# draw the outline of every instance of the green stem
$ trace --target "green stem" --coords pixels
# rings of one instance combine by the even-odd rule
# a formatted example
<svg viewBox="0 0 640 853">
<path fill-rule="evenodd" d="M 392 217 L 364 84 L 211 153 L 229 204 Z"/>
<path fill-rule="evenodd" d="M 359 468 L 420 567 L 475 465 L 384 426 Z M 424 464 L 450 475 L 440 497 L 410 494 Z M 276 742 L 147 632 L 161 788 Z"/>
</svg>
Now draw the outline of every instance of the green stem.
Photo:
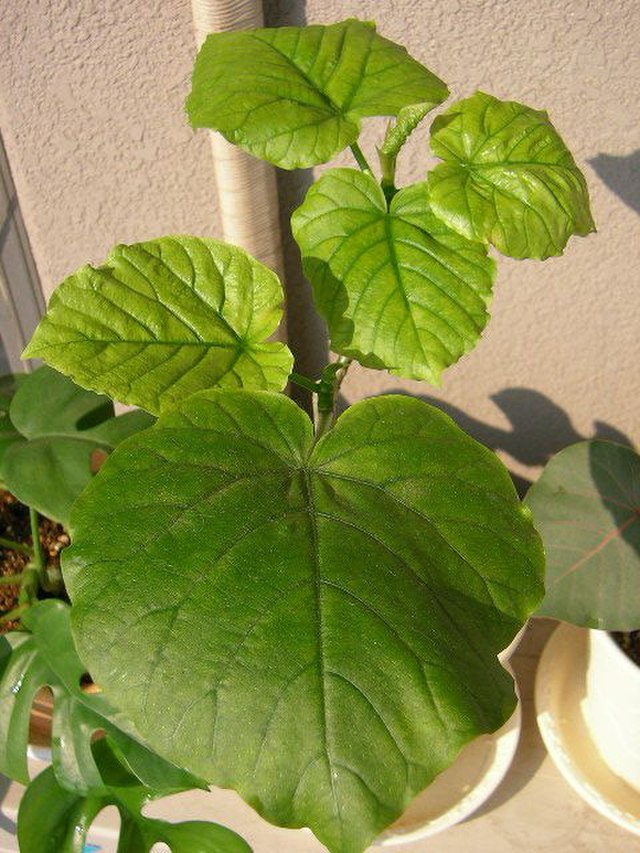
<svg viewBox="0 0 640 853">
<path fill-rule="evenodd" d="M 319 383 L 317 411 L 315 430 L 315 442 L 331 429 L 335 421 L 335 402 L 342 383 L 352 362 L 350 358 L 340 356 L 337 360 L 325 368 Z"/>
<path fill-rule="evenodd" d="M 354 157 L 361 171 L 373 176 L 373 172 L 360 147 L 357 143 L 353 143 L 350 147 Z"/>
<path fill-rule="evenodd" d="M 27 603 L 24 603 L 19 605 L 15 608 L 4 614 L 0 617 L 0 624 L 5 624 L 12 621 L 16 620 L 27 610 L 29 606 Z"/>
<path fill-rule="evenodd" d="M 317 393 L 319 384 L 316 380 L 312 380 L 305 376 L 294 371 L 289 376 L 289 381 L 313 393 Z"/>
<path fill-rule="evenodd" d="M 0 547 L 12 550 L 29 555 L 29 556 L 33 556 L 33 552 L 32 548 L 27 545 L 2 537 L 0 537 Z"/>
<path fill-rule="evenodd" d="M 24 574 L 25 573 L 16 574 L 0 576 L 0 586 L 8 586 L 17 585 L 21 584 Z"/>
<path fill-rule="evenodd" d="M 46 561 L 41 542 L 39 530 L 39 520 L 37 511 L 33 507 L 29 507 L 31 531 L 33 546 L 34 565 L 37 571 L 41 585 L 46 586 L 47 579 L 46 568 Z"/>
</svg>

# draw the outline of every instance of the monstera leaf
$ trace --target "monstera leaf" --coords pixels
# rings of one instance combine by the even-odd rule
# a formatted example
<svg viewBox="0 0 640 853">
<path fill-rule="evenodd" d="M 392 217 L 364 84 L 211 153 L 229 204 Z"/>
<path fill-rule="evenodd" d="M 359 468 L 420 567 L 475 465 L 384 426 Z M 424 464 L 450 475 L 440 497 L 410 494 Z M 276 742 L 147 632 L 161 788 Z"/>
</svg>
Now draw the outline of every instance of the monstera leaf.
<svg viewBox="0 0 640 853">
<path fill-rule="evenodd" d="M 89 848 L 85 847 L 88 831 L 97 814 L 109 804 L 118 807 L 121 822 L 118 849 L 119 853 L 147 853 L 157 841 L 166 843 L 173 853 L 250 853 L 251 848 L 234 832 L 216 824 L 198 821 L 191 821 L 175 824 L 142 816 L 142 808 L 149 802 L 190 788 L 167 781 L 157 789 L 150 789 L 142 785 L 117 758 L 107 741 L 101 740 L 92 746 L 93 759 L 101 774 L 104 784 L 85 795 L 68 791 L 61 787 L 52 768 L 45 769 L 29 786 L 22 799 L 18 815 L 18 838 L 21 853 L 76 853 Z"/>
<path fill-rule="evenodd" d="M 637 630 L 640 625 L 640 456 L 632 449 L 609 442 L 598 440 L 578 443 L 562 451 L 549 462 L 539 480 L 530 488 L 526 499 L 544 543 L 547 556 L 546 595 L 539 610 L 540 614 L 587 627 L 623 631 Z"/>
<path fill-rule="evenodd" d="M 487 308 L 496 269 L 483 244 L 471 242 L 446 226 L 431 213 L 426 183 L 414 185 L 397 192 L 388 209 L 382 189 L 371 176 L 351 169 L 336 169 L 326 173 L 310 189 L 302 206 L 293 214 L 292 227 L 303 256 L 304 269 L 312 284 L 317 307 L 327 321 L 333 349 L 371 367 L 385 367 L 396 375 L 439 383 L 442 370 L 455 362 L 477 342 L 488 318 Z"/>
<path fill-rule="evenodd" d="M 78 387 L 69 379 L 45 366 L 24 378 L 12 399 L 9 411 L 9 420 L 16 434 L 0 457 L 0 477 L 9 491 L 25 504 L 33 507 L 46 516 L 68 526 L 71 505 L 92 477 L 92 454 L 97 450 L 108 453 L 125 437 L 151 425 L 153 418 L 143 411 L 131 412 L 115 418 L 112 404 L 108 399 Z"/>
<path fill-rule="evenodd" d="M 504 254 L 516 258 L 543 258 L 561 254 L 571 234 L 584 236 L 595 229 L 590 212 L 587 185 L 569 151 L 544 112 L 534 110 L 516 102 L 504 102 L 482 92 L 454 105 L 434 121 L 431 133 L 431 146 L 435 154 L 445 160 L 428 175 L 433 211 L 453 228 L 470 239 L 488 241 Z"/>
<path fill-rule="evenodd" d="M 92 736 L 98 731 L 104 732 L 115 750 L 139 780 L 152 787 L 207 787 L 199 779 L 159 758 L 137 739 L 131 724 L 102 694 L 87 694 L 81 688 L 81 680 L 86 671 L 75 650 L 69 623 L 69 607 L 59 600 L 44 600 L 31 607 L 20 621 L 28 631 L 5 634 L 0 643 L 0 772 L 24 784 L 28 783 L 27 752 L 30 710 L 35 696 L 42 687 L 48 686 L 53 694 L 52 762 L 56 777 L 63 788 L 84 794 L 104 783 L 90 747 Z"/>
<path fill-rule="evenodd" d="M 315 446 L 309 418 L 282 394 L 224 390 L 198 393 L 114 452 L 75 506 L 71 548 L 64 552 L 64 571 L 73 601 L 74 637 L 93 674 L 162 755 L 223 787 L 233 787 L 269 820 L 289 827 L 309 826 L 331 851 L 360 852 L 474 736 L 500 727 L 516 704 L 511 680 L 496 659 L 542 596 L 543 553 L 527 512 L 520 506 L 508 473 L 494 455 L 466 435 L 443 413 L 414 399 L 398 396 L 373 399 L 353 405 Z M 100 522 L 107 510 L 112 521 L 108 528 Z"/>
<path fill-rule="evenodd" d="M 218 241 L 188 237 L 166 237 L 148 242 L 114 248 L 103 267 L 86 266 L 65 280 L 53 294 L 46 314 L 23 355 L 40 357 L 84 386 L 155 413 L 168 408 L 184 396 L 207 387 L 224 386 L 282 390 L 286 384 L 293 360 L 285 344 L 266 341 L 281 319 L 283 292 L 277 276 L 241 249 Z"/>
<path fill-rule="evenodd" d="M 366 116 L 397 115 L 405 107 L 419 103 L 428 109 L 442 102 L 449 95 L 445 84 L 408 55 L 404 48 L 378 35 L 373 24 L 352 19 L 328 26 L 287 27 L 211 34 L 201 49 L 195 64 L 192 92 L 186 104 L 193 126 L 214 129 L 255 156 L 287 169 L 310 166 L 327 161 L 358 138 L 361 119 Z"/>
</svg>

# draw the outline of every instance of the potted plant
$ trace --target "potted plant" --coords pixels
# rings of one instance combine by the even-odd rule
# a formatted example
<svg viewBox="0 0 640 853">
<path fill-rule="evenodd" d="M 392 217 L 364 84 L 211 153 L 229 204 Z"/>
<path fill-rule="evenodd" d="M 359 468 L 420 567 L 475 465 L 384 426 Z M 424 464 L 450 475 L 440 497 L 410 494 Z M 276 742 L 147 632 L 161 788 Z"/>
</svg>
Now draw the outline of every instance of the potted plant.
<svg viewBox="0 0 640 853">
<path fill-rule="evenodd" d="M 594 777 L 584 773 L 584 758 L 566 747 L 555 716 L 545 712 L 541 729 L 567 779 L 602 813 L 640 834 L 640 810 L 637 806 L 640 778 L 640 584 L 640 456 L 631 448 L 607 441 L 595 440 L 574 444 L 554 456 L 525 498 L 544 543 L 547 557 L 547 591 L 538 614 L 589 629 L 588 644 L 574 643 L 573 677 L 581 682 L 581 690 L 573 710 L 584 722 L 588 731 L 581 750 L 588 754 L 590 741 L 615 778 L 609 785 L 606 776 Z M 550 707 L 550 700 L 561 689 L 562 673 L 553 674 L 553 658 L 561 647 L 572 652 L 571 632 L 566 629 L 555 635 L 540 668 L 538 695 L 541 714 Z"/>
<path fill-rule="evenodd" d="M 101 267 L 83 267 L 58 287 L 25 355 L 39 357 L 86 388 L 140 407 L 159 420 L 119 444 L 76 502 L 70 519 L 71 546 L 63 555 L 63 576 L 72 601 L 71 626 L 79 657 L 128 725 L 159 757 L 215 785 L 234 788 L 269 821 L 288 827 L 308 826 L 330 851 L 362 851 L 474 737 L 500 728 L 516 707 L 513 680 L 497 660 L 542 598 L 543 554 L 537 534 L 503 464 L 438 410 L 410 397 L 388 396 L 360 401 L 335 420 L 335 398 L 351 362 L 438 384 L 442 371 L 475 346 L 486 323 L 496 269 L 489 247 L 515 258 L 560 255 L 570 235 L 593 231 L 585 180 L 545 113 L 479 92 L 449 107 L 431 125 L 431 148 L 442 161 L 422 182 L 401 188 L 395 185 L 395 162 L 404 143 L 423 118 L 449 95 L 445 84 L 370 24 L 351 19 L 335 25 L 266 29 L 211 35 L 197 57 L 188 109 L 193 125 L 211 127 L 252 154 L 287 169 L 314 166 L 350 147 L 357 169 L 330 169 L 315 182 L 291 224 L 336 356 L 318 378 L 299 375 L 286 345 L 269 339 L 281 318 L 283 293 L 278 277 L 240 248 L 209 239 L 174 235 L 114 249 Z M 377 176 L 357 142 L 363 117 L 389 115 L 393 121 L 380 145 Z M 315 423 L 283 393 L 289 381 L 307 389 L 315 399 Z"/>
</svg>

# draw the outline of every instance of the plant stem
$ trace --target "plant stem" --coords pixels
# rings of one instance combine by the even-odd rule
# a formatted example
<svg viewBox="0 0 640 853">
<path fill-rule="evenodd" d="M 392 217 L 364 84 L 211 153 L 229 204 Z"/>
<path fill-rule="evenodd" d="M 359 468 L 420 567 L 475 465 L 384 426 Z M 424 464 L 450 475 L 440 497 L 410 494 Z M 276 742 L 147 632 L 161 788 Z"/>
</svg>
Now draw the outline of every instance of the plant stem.
<svg viewBox="0 0 640 853">
<path fill-rule="evenodd" d="M 27 545 L 2 537 L 0 537 L 0 547 L 12 550 L 23 553 L 33 557 L 33 552 L 32 548 Z"/>
<path fill-rule="evenodd" d="M 350 147 L 354 157 L 361 171 L 373 176 L 373 172 L 360 147 L 357 143 L 353 143 Z"/>
<path fill-rule="evenodd" d="M 19 605 L 15 608 L 4 614 L 0 618 L 0 624 L 5 624 L 5 623 L 13 621 L 17 619 L 27 610 L 29 606 L 27 603 L 24 603 Z"/>
<path fill-rule="evenodd" d="M 317 393 L 319 384 L 318 382 L 294 371 L 289 376 L 289 381 L 312 393 Z"/>
<path fill-rule="evenodd" d="M 0 586 L 20 585 L 25 573 L 20 573 L 18 574 L 0 576 Z"/>
<path fill-rule="evenodd" d="M 46 587 L 47 578 L 46 569 L 46 562 L 40 538 L 38 513 L 33 507 L 29 507 L 31 531 L 33 546 L 33 564 L 37 571 L 39 580 L 41 585 Z"/>
<path fill-rule="evenodd" d="M 335 421 L 335 401 L 352 360 L 341 355 L 337 360 L 326 367 L 323 372 L 319 384 L 316 422 L 315 427 L 315 438 L 316 442 L 327 432 L 331 429 Z"/>
</svg>

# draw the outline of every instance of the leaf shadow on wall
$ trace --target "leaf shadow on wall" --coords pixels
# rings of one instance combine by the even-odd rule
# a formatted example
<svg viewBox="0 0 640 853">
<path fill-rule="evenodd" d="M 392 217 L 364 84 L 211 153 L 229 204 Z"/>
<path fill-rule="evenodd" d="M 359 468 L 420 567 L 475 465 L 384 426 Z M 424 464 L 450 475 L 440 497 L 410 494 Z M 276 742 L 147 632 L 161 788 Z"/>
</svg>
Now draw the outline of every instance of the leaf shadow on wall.
<svg viewBox="0 0 640 853">
<path fill-rule="evenodd" d="M 620 156 L 602 153 L 588 161 L 601 179 L 626 205 L 636 212 L 640 214 L 640 149 L 628 155 Z"/>
<path fill-rule="evenodd" d="M 411 395 L 444 411 L 464 430 L 481 443 L 495 451 L 503 451 L 518 461 L 528 466 L 543 466 L 556 453 L 568 445 L 587 439 L 600 438 L 631 446 L 632 442 L 625 434 L 606 422 L 594 420 L 592 433 L 584 436 L 574 427 L 568 414 L 548 397 L 537 390 L 520 387 L 505 388 L 490 397 L 509 422 L 510 427 L 501 427 L 482 421 L 454 405 L 427 395 Z M 510 472 L 520 496 L 524 495 L 531 484 L 531 480 Z M 407 394 L 403 389 L 395 389 L 386 393 Z M 343 411 L 348 405 L 342 398 L 339 410 Z"/>
</svg>

